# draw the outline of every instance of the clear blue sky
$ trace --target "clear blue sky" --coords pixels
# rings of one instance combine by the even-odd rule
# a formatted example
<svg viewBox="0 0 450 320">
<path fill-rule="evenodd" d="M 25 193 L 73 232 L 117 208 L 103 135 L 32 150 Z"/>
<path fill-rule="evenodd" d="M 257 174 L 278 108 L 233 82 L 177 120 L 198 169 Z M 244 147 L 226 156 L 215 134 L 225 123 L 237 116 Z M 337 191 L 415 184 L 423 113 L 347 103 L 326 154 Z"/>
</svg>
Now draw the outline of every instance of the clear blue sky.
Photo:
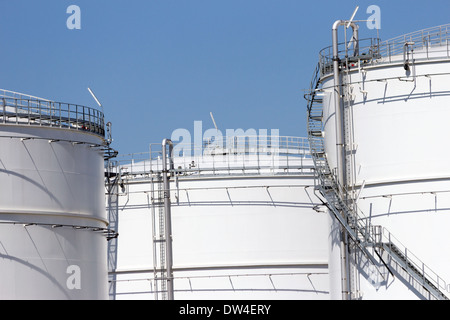
<svg viewBox="0 0 450 320">
<path fill-rule="evenodd" d="M 163 138 L 170 138 L 174 129 L 183 128 L 193 132 L 194 120 L 203 120 L 203 130 L 214 127 L 208 113 L 212 112 L 220 129 L 279 129 L 281 135 L 306 136 L 306 104 L 303 98 L 304 89 L 308 88 L 317 60 L 319 50 L 331 44 L 331 26 L 336 19 L 349 19 L 356 6 L 361 6 L 356 19 L 368 19 L 366 10 L 369 5 L 378 5 L 381 10 L 381 38 L 386 39 L 424 28 L 450 23 L 450 2 L 446 0 L 412 1 L 355 1 L 245 0 L 131 0 L 127 1 L 85 0 L 0 0 L 0 88 L 21 92 L 59 101 L 96 106 L 86 87 L 91 87 L 104 106 L 107 121 L 113 124 L 114 147 L 122 153 L 147 151 L 149 142 L 160 143 Z M 73 4 L 81 8 L 81 30 L 70 30 L 66 27 L 67 7 Z M 362 37 L 377 36 L 362 23 L 361 28 Z"/>
</svg>

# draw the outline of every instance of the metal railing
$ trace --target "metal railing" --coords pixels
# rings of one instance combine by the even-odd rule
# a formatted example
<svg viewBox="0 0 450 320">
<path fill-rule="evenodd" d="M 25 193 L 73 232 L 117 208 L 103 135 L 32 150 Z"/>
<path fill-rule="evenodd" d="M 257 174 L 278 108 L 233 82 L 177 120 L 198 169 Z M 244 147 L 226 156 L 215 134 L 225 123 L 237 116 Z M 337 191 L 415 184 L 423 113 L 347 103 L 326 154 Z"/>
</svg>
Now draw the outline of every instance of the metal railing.
<svg viewBox="0 0 450 320">
<path fill-rule="evenodd" d="M 289 174 L 313 173 L 312 168 L 312 162 L 305 159 L 311 159 L 309 144 L 307 138 L 299 137 L 259 136 L 237 136 L 235 137 L 224 137 L 214 140 L 205 140 L 199 145 L 191 144 L 175 143 L 173 151 L 174 161 L 174 169 L 178 175 L 211 175 L 260 174 L 266 173 Z M 142 175 L 156 173 L 162 171 L 162 159 L 161 144 L 150 144 L 150 151 L 125 155 L 119 155 L 116 159 L 123 175 Z"/>
<path fill-rule="evenodd" d="M 31 100 L 35 100 L 46 101 L 50 102 L 50 100 L 43 98 L 26 94 L 8 90 L 4 89 L 0 89 L 0 97 L 11 98 L 18 99 Z"/>
<path fill-rule="evenodd" d="M 355 63 L 359 60 L 365 63 L 371 62 L 381 57 L 380 50 L 380 39 L 372 38 L 366 39 L 360 39 L 358 42 L 358 46 L 356 46 L 349 48 L 346 43 L 339 43 L 338 48 L 339 58 L 345 63 L 346 61 Z M 333 50 L 332 45 L 323 49 L 319 53 L 320 75 L 322 76 L 333 72 Z"/>
<path fill-rule="evenodd" d="M 450 35 L 450 24 L 449 24 L 439 26 L 425 29 L 410 33 L 390 39 L 381 43 L 380 48 L 380 54 L 384 57 L 390 57 L 394 55 L 402 55 L 403 53 L 405 43 L 411 43 L 412 49 L 423 48 L 427 48 L 441 46 L 445 46 L 446 57 L 448 54 Z"/>
<path fill-rule="evenodd" d="M 376 243 L 381 244 L 386 247 L 387 250 L 395 252 L 405 261 L 405 268 L 409 269 L 410 272 L 414 272 L 419 274 L 422 280 L 422 284 L 428 281 L 428 285 L 432 285 L 440 290 L 450 293 L 450 285 L 441 277 L 414 254 L 385 228 L 381 226 L 373 226 L 374 237 Z"/>
<path fill-rule="evenodd" d="M 354 68 L 358 62 L 362 65 L 372 64 L 393 63 L 391 62 L 402 61 L 406 43 L 408 43 L 408 50 L 424 50 L 423 58 L 419 56 L 417 60 L 424 59 L 426 60 L 440 58 L 450 58 L 450 24 L 425 29 L 410 33 L 381 42 L 378 38 L 361 39 L 358 46 L 348 47 L 347 43 L 340 43 L 338 47 L 339 49 L 339 57 L 346 68 L 352 65 L 346 65 L 347 62 L 354 64 Z M 332 60 L 333 58 L 332 45 L 323 49 L 319 53 L 319 59 L 321 74 L 322 76 L 333 72 L 333 65 Z"/>
<path fill-rule="evenodd" d="M 105 131 L 104 116 L 102 112 L 96 109 L 84 106 L 73 104 L 52 101 L 6 90 L 0 90 L 0 123 L 7 124 L 43 126 L 63 128 L 85 131 L 105 137 Z"/>
</svg>

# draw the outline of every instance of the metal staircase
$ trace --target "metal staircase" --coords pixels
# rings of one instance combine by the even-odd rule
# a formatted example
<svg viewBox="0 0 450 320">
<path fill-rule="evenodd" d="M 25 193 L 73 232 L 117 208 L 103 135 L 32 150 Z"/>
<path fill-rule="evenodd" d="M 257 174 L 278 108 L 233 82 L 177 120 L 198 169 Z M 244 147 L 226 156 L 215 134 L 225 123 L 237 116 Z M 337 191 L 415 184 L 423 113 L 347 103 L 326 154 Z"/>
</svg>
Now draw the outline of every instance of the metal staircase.
<svg viewBox="0 0 450 320">
<path fill-rule="evenodd" d="M 373 226 L 370 222 L 357 207 L 355 201 L 349 197 L 349 193 L 338 182 L 335 174 L 330 168 L 325 149 L 323 131 L 324 126 L 323 117 L 323 97 L 320 93 L 320 62 L 314 73 L 309 92 L 304 96 L 308 103 L 307 109 L 308 115 L 308 135 L 311 154 L 314 162 L 317 175 L 317 188 L 326 201 L 326 205 L 342 226 L 353 242 L 375 266 L 382 264 L 393 274 L 393 262 L 401 267 L 407 274 L 409 278 L 414 279 L 428 294 L 429 298 L 449 300 L 442 290 L 450 293 L 448 285 L 422 262 L 410 253 L 409 250 L 400 245 L 393 242 L 394 238 L 386 229 L 379 226 Z"/>
</svg>

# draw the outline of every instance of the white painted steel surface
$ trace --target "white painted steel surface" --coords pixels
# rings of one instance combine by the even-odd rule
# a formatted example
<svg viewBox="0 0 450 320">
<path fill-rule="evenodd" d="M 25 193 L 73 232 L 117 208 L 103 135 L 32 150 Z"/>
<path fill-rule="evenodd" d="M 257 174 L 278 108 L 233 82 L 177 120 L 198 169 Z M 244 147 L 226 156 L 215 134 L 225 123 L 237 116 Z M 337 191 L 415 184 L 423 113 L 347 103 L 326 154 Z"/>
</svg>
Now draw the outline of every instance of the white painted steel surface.
<svg viewBox="0 0 450 320">
<path fill-rule="evenodd" d="M 176 299 L 329 299 L 327 227 L 326 212 L 316 212 L 313 208 L 319 204 L 314 195 L 314 174 L 312 161 L 304 149 L 295 156 L 263 154 L 249 155 L 219 152 L 213 157 L 207 149 L 201 157 L 175 157 L 175 169 L 181 170 L 177 182 L 171 177 L 174 290 Z M 152 216 L 151 201 L 153 193 L 150 175 L 143 174 L 144 162 L 140 161 L 121 166 L 123 172 L 135 172 L 122 175 L 122 191 L 119 186 L 117 257 L 116 269 L 110 272 L 114 289 L 109 289 L 114 299 L 155 299 L 156 285 L 154 271 L 154 254 L 152 234 Z M 153 169 L 158 167 L 157 161 L 153 161 Z M 149 161 L 145 163 L 148 172 L 150 171 Z"/>
<path fill-rule="evenodd" d="M 107 299 L 107 239 L 101 232 L 97 232 L 95 228 L 106 228 L 107 222 L 105 207 L 103 155 L 101 147 L 104 142 L 103 137 L 88 132 L 33 125 L 0 124 L 0 299 Z"/>
<path fill-rule="evenodd" d="M 358 206 L 373 225 L 380 225 L 388 229 L 407 249 L 447 282 L 443 284 L 444 289 L 450 282 L 450 240 L 448 230 L 450 219 L 450 150 L 446 145 L 446 137 L 450 136 L 448 121 L 450 114 L 450 65 L 448 39 L 437 44 L 420 46 L 409 54 L 409 70 L 404 69 L 404 55 L 383 56 L 371 64 L 362 67 L 356 63 L 350 71 L 342 70 L 341 74 L 344 85 L 344 96 L 346 115 L 349 126 L 346 134 L 348 187 L 355 197 L 359 195 Z M 366 266 L 358 268 L 359 274 L 356 280 L 356 296 L 369 299 L 408 299 L 423 298 L 420 292 L 401 282 L 400 277 L 387 276 L 387 281 L 381 279 L 380 274 Z M 324 112 L 324 135 L 327 155 L 331 168 L 336 168 L 336 150 L 333 87 L 333 78 L 330 74 L 323 76 Z M 335 259 L 329 262 L 336 267 L 340 262 Z"/>
</svg>

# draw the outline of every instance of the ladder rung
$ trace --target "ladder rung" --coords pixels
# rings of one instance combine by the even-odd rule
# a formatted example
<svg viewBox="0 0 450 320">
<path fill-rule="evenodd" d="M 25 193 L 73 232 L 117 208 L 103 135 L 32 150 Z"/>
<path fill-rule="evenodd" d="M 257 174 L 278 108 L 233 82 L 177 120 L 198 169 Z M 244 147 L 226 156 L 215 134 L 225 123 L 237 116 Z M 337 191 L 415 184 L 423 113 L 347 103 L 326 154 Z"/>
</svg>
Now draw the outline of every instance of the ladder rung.
<svg viewBox="0 0 450 320">
<path fill-rule="evenodd" d="M 314 131 L 310 131 L 310 134 L 313 136 L 318 137 L 322 137 L 323 135 L 323 131 L 316 130 Z"/>
<path fill-rule="evenodd" d="M 325 156 L 325 152 L 315 152 L 311 153 L 314 154 L 312 155 L 318 158 L 323 158 Z"/>
</svg>

